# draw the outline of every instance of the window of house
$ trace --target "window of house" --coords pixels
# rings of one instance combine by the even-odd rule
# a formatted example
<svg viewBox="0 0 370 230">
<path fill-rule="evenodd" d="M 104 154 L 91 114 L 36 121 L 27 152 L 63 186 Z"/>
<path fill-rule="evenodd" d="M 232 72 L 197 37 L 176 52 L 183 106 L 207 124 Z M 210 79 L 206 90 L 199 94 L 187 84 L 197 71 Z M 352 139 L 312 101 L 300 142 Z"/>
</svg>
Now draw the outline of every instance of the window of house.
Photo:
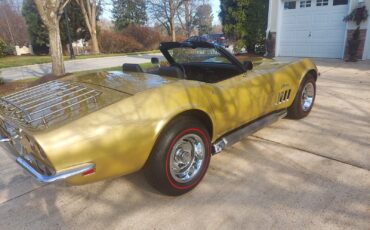
<svg viewBox="0 0 370 230">
<path fill-rule="evenodd" d="M 334 6 L 339 5 L 347 5 L 348 4 L 348 0 L 334 0 L 333 3 Z"/>
<path fill-rule="evenodd" d="M 296 9 L 296 1 L 287 1 L 285 2 L 284 3 L 284 9 Z"/>
<path fill-rule="evenodd" d="M 329 1 L 330 0 L 317 0 L 316 5 L 317 6 L 327 6 Z"/>
<path fill-rule="evenodd" d="M 300 3 L 300 8 L 304 8 L 311 7 L 311 0 L 301 0 Z"/>
</svg>

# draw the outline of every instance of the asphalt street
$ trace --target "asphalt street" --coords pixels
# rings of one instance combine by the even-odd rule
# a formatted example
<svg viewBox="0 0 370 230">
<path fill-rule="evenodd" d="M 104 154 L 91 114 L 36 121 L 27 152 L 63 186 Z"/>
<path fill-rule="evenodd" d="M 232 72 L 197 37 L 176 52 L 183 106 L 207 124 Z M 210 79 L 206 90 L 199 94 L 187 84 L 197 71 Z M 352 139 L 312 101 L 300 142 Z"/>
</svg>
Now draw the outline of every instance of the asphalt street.
<svg viewBox="0 0 370 230">
<path fill-rule="evenodd" d="M 0 145 L 0 230 L 32 229 L 208 229 L 370 229 L 370 62 L 346 63 L 339 60 L 316 59 L 321 75 L 318 81 L 316 104 L 308 118 L 296 121 L 283 119 L 269 127 L 262 130 L 236 144 L 229 149 L 213 157 L 207 174 L 199 186 L 191 192 L 180 197 L 169 197 L 159 194 L 147 184 L 141 172 L 119 178 L 82 186 L 68 186 L 63 183 L 39 185 L 10 158 L 6 145 Z"/>
</svg>

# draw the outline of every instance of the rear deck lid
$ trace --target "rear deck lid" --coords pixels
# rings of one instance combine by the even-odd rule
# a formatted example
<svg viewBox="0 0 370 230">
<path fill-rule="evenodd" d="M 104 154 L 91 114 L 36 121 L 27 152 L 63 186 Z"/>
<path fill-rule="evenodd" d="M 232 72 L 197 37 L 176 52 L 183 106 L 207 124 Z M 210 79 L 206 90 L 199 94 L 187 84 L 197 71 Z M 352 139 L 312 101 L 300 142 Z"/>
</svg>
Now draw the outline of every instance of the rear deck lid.
<svg viewBox="0 0 370 230">
<path fill-rule="evenodd" d="M 74 75 L 68 78 L 69 80 L 83 83 L 107 88 L 131 95 L 141 92 L 148 89 L 160 87 L 161 86 L 173 82 L 178 81 L 179 79 L 161 76 L 153 74 L 145 73 L 128 72 L 116 71 L 111 71 L 107 72 L 99 72 L 90 74 L 78 75 Z"/>
<path fill-rule="evenodd" d="M 9 119 L 16 123 L 32 128 L 40 128 L 49 126 L 83 116 L 107 105 L 111 104 L 125 96 L 125 94 L 116 92 L 102 88 L 93 87 L 79 82 L 55 80 L 14 93 L 0 98 L 0 115 Z"/>
</svg>

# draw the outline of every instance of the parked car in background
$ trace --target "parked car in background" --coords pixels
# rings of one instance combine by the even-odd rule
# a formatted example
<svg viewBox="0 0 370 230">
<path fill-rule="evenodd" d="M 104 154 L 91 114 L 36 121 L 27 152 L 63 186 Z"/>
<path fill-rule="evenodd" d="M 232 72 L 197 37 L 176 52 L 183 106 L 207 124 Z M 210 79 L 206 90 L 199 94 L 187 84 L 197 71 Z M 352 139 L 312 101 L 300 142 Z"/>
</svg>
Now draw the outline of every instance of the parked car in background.
<svg viewBox="0 0 370 230">
<path fill-rule="evenodd" d="M 224 48 L 232 54 L 234 54 L 234 45 L 230 44 L 230 42 L 226 37 L 224 34 L 206 34 L 208 35 L 197 36 L 193 36 L 186 40 L 186 41 L 191 42 L 207 42 L 220 46 Z"/>
<path fill-rule="evenodd" d="M 187 41 L 198 42 L 206 42 L 215 44 L 222 47 L 227 48 L 229 47 L 229 42 L 225 35 L 223 34 L 205 34 L 207 35 L 198 36 L 194 36 L 190 37 Z"/>
<path fill-rule="evenodd" d="M 40 182 L 47 183 L 65 179 L 69 184 L 83 184 L 124 175 L 143 169 L 149 182 L 160 191 L 169 195 L 181 195 L 196 187 L 206 173 L 212 155 L 217 153 L 248 135 L 286 116 L 295 119 L 303 118 L 309 114 L 313 106 L 316 93 L 317 67 L 307 58 L 290 63 L 268 62 L 260 65 L 255 71 L 251 62 L 242 63 L 220 45 L 213 43 L 188 41 L 183 43 L 174 42 L 162 43 L 160 49 L 170 66 L 160 66 L 156 73 L 144 73 L 138 64 L 123 64 L 123 71 L 101 72 L 72 75 L 5 96 L 0 98 L 0 142 L 9 143 L 17 152 L 16 160 L 20 165 Z M 153 57 L 152 64 L 158 64 L 159 60 Z"/>
</svg>

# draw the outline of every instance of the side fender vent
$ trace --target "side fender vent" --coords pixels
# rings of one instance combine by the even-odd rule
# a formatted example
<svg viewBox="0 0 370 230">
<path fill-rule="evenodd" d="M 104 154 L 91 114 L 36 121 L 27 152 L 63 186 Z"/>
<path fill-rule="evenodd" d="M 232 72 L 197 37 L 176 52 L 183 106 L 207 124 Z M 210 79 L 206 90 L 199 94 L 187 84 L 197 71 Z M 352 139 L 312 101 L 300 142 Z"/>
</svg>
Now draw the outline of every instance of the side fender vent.
<svg viewBox="0 0 370 230">
<path fill-rule="evenodd" d="M 289 101 L 291 94 L 291 89 L 283 91 L 278 94 L 278 98 L 276 104 L 278 105 L 283 103 Z"/>
</svg>

